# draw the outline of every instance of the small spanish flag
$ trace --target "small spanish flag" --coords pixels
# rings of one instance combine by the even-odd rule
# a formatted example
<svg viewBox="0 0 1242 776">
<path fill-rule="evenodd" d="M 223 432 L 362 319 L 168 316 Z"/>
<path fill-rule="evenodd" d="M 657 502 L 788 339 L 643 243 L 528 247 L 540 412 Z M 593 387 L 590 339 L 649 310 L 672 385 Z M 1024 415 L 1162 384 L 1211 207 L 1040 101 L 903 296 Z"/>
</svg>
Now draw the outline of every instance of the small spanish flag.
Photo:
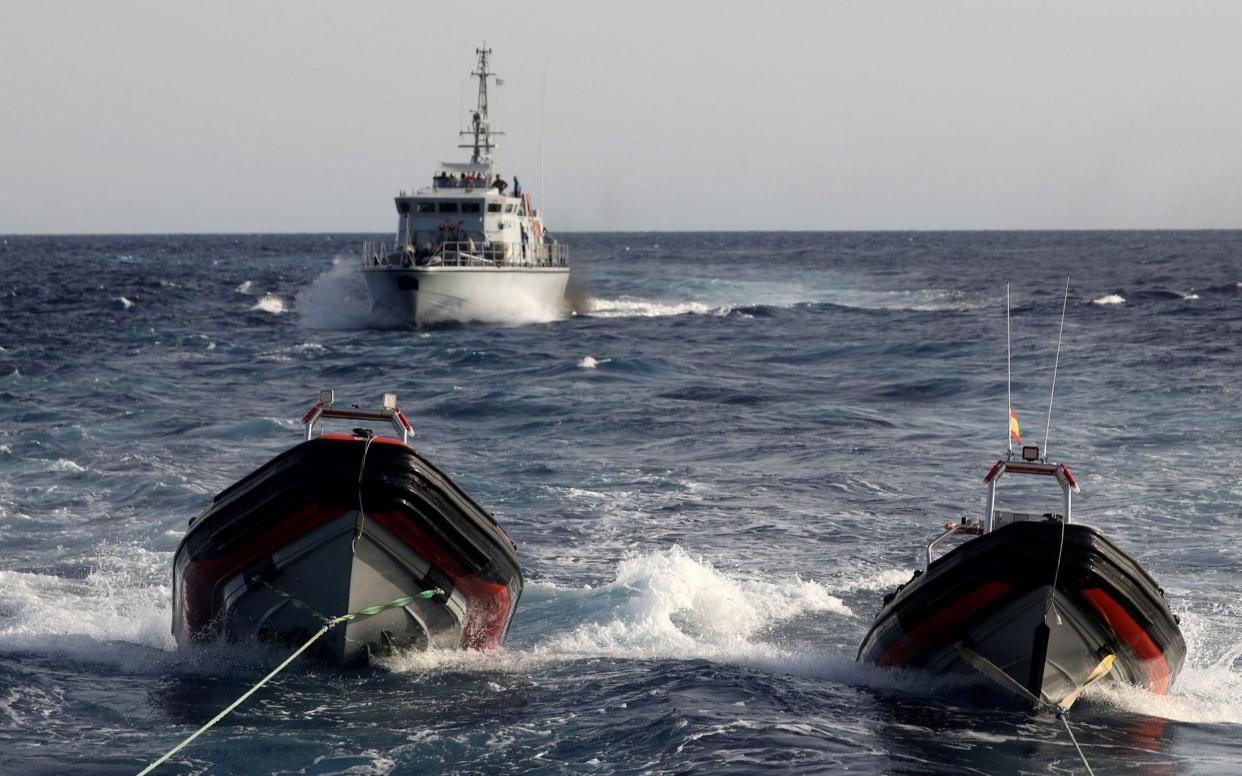
<svg viewBox="0 0 1242 776">
<path fill-rule="evenodd" d="M 1018 419 L 1016 412 L 1011 410 L 1009 414 L 1009 430 L 1010 436 L 1018 445 L 1022 444 Z"/>
</svg>

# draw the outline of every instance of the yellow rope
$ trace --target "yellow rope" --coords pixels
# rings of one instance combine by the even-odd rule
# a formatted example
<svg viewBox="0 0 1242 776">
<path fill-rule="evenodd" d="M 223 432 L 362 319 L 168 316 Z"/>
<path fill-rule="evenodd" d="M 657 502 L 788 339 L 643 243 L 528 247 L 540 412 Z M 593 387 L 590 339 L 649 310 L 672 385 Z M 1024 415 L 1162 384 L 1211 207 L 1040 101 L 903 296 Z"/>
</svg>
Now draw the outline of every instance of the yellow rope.
<svg viewBox="0 0 1242 776">
<path fill-rule="evenodd" d="M 296 658 L 335 625 L 334 620 L 320 628 L 311 638 L 255 685 L 212 719 L 160 758 L 138 773 L 137 776 L 144 776 L 152 771 L 216 724 L 291 663 Z"/>
<path fill-rule="evenodd" d="M 1094 773 L 1082 749 L 1079 745 L 1075 737 L 1069 724 L 1067 714 L 1062 712 L 1057 715 L 1061 718 L 1067 733 L 1086 769 L 1089 776 L 1094 776 Z"/>
<path fill-rule="evenodd" d="M 357 611 L 325 620 L 323 626 L 308 640 L 266 676 L 208 722 L 161 757 L 138 773 L 137 776 L 145 776 L 212 727 L 283 670 L 316 641 L 331 629 L 342 623 L 366 618 L 389 609 L 407 605 L 417 598 L 428 599 L 438 595 L 446 595 L 439 587 L 423 591 L 413 596 L 403 596 L 386 603 L 363 608 Z M 308 611 L 315 611 L 294 597 L 264 582 L 270 589 L 292 600 Z"/>
</svg>

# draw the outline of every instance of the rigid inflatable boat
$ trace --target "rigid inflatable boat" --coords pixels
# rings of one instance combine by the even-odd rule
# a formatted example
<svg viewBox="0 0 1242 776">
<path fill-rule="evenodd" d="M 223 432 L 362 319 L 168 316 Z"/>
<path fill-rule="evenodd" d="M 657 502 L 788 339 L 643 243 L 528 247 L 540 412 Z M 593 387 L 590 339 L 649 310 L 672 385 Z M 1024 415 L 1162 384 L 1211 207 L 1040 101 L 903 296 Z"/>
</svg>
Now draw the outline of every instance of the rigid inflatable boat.
<svg viewBox="0 0 1242 776">
<path fill-rule="evenodd" d="M 279 455 L 221 493 L 190 525 L 174 559 L 173 632 L 179 646 L 215 639 L 300 643 L 331 618 L 401 601 L 370 616 L 354 618 L 335 626 L 316 645 L 321 656 L 345 666 L 365 664 L 371 656 L 405 648 L 492 648 L 502 643 L 523 587 L 515 546 L 489 513 L 408 444 L 410 424 L 390 393 L 379 410 L 335 407 L 333 391 L 325 391 L 304 419 L 306 441 Z M 395 430 L 396 436 L 380 436 L 371 428 L 354 428 L 351 433 L 322 433 L 322 420 L 362 421 Z"/>
<path fill-rule="evenodd" d="M 994 465 L 985 479 L 988 489 L 985 515 L 951 524 L 927 545 L 927 565 L 895 592 L 886 596 L 881 611 L 859 647 L 857 659 L 883 666 L 908 666 L 938 672 L 978 672 L 1035 704 L 1068 709 L 1086 686 L 1102 679 L 1126 682 L 1162 694 L 1168 691 L 1185 659 L 1185 642 L 1160 588 L 1136 561 L 1093 528 L 1071 522 L 1071 495 L 1080 489 L 1067 466 L 1042 459 L 1037 447 L 1023 447 L 1021 459 L 1010 453 Z M 1005 475 L 1020 475 L 1057 483 L 1062 491 L 1059 512 L 1029 513 L 996 509 L 998 486 Z M 941 543 L 959 535 L 974 537 L 935 559 Z"/>
</svg>

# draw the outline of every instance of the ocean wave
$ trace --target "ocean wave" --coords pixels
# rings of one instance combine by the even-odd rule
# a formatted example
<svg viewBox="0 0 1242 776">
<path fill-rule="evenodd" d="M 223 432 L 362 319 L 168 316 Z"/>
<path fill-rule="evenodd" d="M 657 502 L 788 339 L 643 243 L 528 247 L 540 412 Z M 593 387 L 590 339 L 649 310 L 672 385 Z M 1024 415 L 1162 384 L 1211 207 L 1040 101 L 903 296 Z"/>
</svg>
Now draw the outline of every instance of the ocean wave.
<svg viewBox="0 0 1242 776">
<path fill-rule="evenodd" d="M 1198 294 L 1235 296 L 1242 292 L 1242 281 L 1234 283 L 1224 283 L 1210 286 L 1196 290 Z"/>
<path fill-rule="evenodd" d="M 1092 300 L 1092 304 L 1101 305 L 1118 305 L 1126 303 L 1126 299 L 1119 294 L 1110 294 Z"/>
<path fill-rule="evenodd" d="M 523 598 L 523 620 L 537 619 L 533 642 L 523 648 L 510 647 L 494 658 L 465 653 L 443 654 L 409 653 L 386 662 L 397 670 L 420 670 L 435 666 L 483 665 L 504 670 L 527 670 L 540 664 L 604 657 L 627 659 L 708 659 L 733 662 L 764 658 L 781 660 L 792 653 L 763 637 L 768 629 L 781 622 L 813 613 L 852 618 L 850 608 L 821 583 L 794 577 L 777 581 L 744 578 L 722 572 L 707 561 L 693 557 L 677 546 L 666 550 L 630 556 L 618 564 L 613 581 L 597 587 L 562 587 L 546 582 L 528 582 Z"/>
<path fill-rule="evenodd" d="M 660 302 L 629 298 L 609 299 L 592 298 L 581 307 L 578 313 L 595 317 L 609 318 L 630 317 L 661 317 L 691 314 L 707 314 L 726 315 L 731 311 L 732 307 L 713 307 L 701 302 Z"/>
<path fill-rule="evenodd" d="M 925 401 L 944 398 L 958 394 L 967 389 L 966 381 L 958 378 L 944 378 L 912 382 L 895 382 L 875 391 L 876 396 L 899 401 Z"/>
<path fill-rule="evenodd" d="M 834 292 L 821 301 L 840 307 L 866 310 L 908 312 L 968 312 L 986 307 L 993 302 L 989 299 L 969 297 L 963 293 L 929 288 L 915 291 L 876 291 L 857 289 L 847 289 Z"/>
<path fill-rule="evenodd" d="M 185 436 L 195 438 L 238 439 L 269 436 L 277 432 L 284 434 L 299 427 L 300 423 L 293 419 L 287 418 L 264 417 L 249 419 L 232 423 L 216 424 L 197 427 L 184 432 Z"/>
<path fill-rule="evenodd" d="M 276 315 L 283 314 L 286 310 L 286 306 L 284 300 L 274 294 L 269 293 L 264 296 L 250 308 L 253 311 L 260 311 Z"/>
<path fill-rule="evenodd" d="M 34 459 L 29 462 L 39 467 L 35 471 L 52 472 L 75 473 L 83 473 L 87 471 L 87 468 L 68 458 L 59 458 L 54 460 L 40 459 Z"/>
<path fill-rule="evenodd" d="M 166 651 L 174 648 L 171 633 L 170 589 L 167 583 L 168 555 L 130 544 L 104 544 L 84 562 L 91 570 L 81 579 L 24 571 L 0 571 L 0 650 L 66 654 L 89 659 L 110 659 L 99 647 L 102 642 L 126 642 Z"/>
</svg>

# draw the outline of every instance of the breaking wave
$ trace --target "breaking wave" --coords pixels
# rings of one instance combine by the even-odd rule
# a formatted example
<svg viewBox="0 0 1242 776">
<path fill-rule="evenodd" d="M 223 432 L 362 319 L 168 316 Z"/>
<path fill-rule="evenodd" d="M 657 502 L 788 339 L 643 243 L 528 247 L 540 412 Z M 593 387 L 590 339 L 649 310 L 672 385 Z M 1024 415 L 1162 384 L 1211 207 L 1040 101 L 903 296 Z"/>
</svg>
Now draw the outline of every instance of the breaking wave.
<svg viewBox="0 0 1242 776">
<path fill-rule="evenodd" d="M 605 318 L 636 317 L 658 317 L 691 314 L 711 314 L 726 315 L 731 311 L 731 307 L 713 307 L 701 302 L 668 303 L 627 298 L 621 298 L 613 300 L 593 298 L 586 301 L 577 312 L 581 314 Z"/>
<path fill-rule="evenodd" d="M 1126 303 L 1126 299 L 1122 296 L 1118 294 L 1110 294 L 1092 300 L 1092 303 L 1098 305 L 1118 305 Z"/>
<path fill-rule="evenodd" d="M 601 586 L 562 587 L 550 582 L 528 582 L 517 618 L 523 634 L 511 636 L 509 647 L 496 653 L 407 653 L 384 663 L 397 671 L 424 670 L 435 667 L 466 667 L 524 671 L 543 664 L 597 658 L 636 659 L 708 659 L 722 662 L 803 665 L 806 659 L 782 645 L 772 631 L 781 623 L 803 616 L 853 617 L 849 607 L 819 582 L 794 578 L 775 581 L 744 578 L 721 571 L 675 546 L 667 550 L 631 556 L 619 563 L 613 580 Z"/>
<path fill-rule="evenodd" d="M 254 311 L 260 311 L 276 315 L 283 314 L 286 310 L 285 302 L 278 295 L 268 293 L 258 300 L 250 309 Z"/>
<path fill-rule="evenodd" d="M 142 662 L 143 657 L 122 644 L 111 650 L 102 645 L 118 642 L 164 650 L 173 650 L 168 572 L 169 556 L 130 545 L 108 544 L 86 564 L 89 570 L 82 579 L 27 571 L 0 571 L 0 589 L 4 590 L 0 612 L 0 650 L 62 654 L 86 660 L 114 663 Z"/>
</svg>

